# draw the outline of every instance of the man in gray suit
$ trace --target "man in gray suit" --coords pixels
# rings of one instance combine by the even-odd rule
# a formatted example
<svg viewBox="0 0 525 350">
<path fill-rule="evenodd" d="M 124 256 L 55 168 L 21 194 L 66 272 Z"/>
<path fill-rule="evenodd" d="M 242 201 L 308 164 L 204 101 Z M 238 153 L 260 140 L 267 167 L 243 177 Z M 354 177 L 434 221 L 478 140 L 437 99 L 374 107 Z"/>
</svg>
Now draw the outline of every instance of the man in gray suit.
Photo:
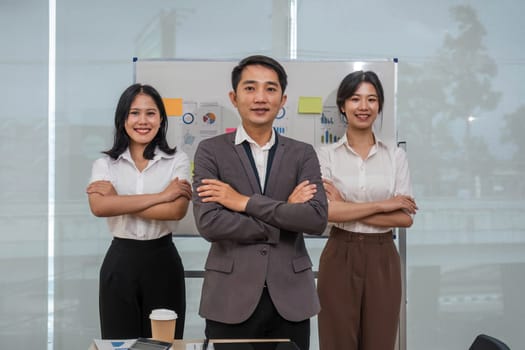
<svg viewBox="0 0 525 350">
<path fill-rule="evenodd" d="M 327 202 L 321 179 L 319 162 L 312 146 L 277 134 L 272 127 L 273 122 L 286 101 L 287 76 L 282 66 L 271 57 L 257 55 L 244 58 L 232 71 L 232 90 L 229 95 L 241 118 L 241 124 L 234 133 L 225 134 L 201 141 L 195 154 L 193 207 L 196 224 L 201 235 L 212 243 L 205 266 L 205 274 L 199 314 L 206 319 L 206 338 L 289 338 L 303 350 L 309 349 L 310 318 L 320 311 L 310 258 L 305 247 L 303 233 L 321 234 L 327 225 Z"/>
</svg>

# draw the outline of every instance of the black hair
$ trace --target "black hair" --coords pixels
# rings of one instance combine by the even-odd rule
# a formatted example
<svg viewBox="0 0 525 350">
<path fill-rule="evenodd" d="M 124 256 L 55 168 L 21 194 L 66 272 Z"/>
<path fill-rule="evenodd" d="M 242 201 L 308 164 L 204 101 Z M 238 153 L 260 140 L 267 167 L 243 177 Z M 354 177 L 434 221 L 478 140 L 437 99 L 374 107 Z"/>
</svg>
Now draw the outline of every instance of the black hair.
<svg viewBox="0 0 525 350">
<path fill-rule="evenodd" d="M 114 135 L 114 140 L 112 148 L 101 153 L 108 154 L 111 158 L 116 159 L 124 152 L 129 145 L 129 136 L 125 129 L 125 123 L 128 117 L 131 105 L 137 95 L 142 94 L 150 96 L 154 101 L 159 111 L 161 122 L 159 130 L 153 139 L 146 147 L 143 154 L 144 158 L 151 160 L 155 155 L 154 151 L 157 146 L 164 152 L 168 154 L 175 154 L 176 148 L 171 148 L 168 143 L 166 138 L 168 123 L 166 111 L 161 97 L 157 90 L 151 86 L 137 83 L 128 87 L 121 95 L 116 108 L 114 122 L 115 126 Z"/>
<path fill-rule="evenodd" d="M 233 90 L 236 91 L 241 78 L 242 72 L 247 66 L 254 65 L 260 65 L 268 68 L 276 72 L 278 76 L 279 81 L 283 95 L 287 85 L 287 75 L 282 65 L 274 59 L 270 57 L 262 55 L 252 55 L 241 60 L 235 68 L 232 71 L 231 77 Z"/>
<path fill-rule="evenodd" d="M 382 112 L 384 101 L 384 94 L 382 85 L 380 80 L 375 72 L 371 71 L 365 71 L 356 71 L 349 74 L 342 80 L 339 86 L 337 93 L 336 102 L 340 112 L 341 112 L 346 100 L 355 94 L 361 83 L 367 82 L 373 85 L 376 91 L 378 99 L 379 104 L 379 108 L 378 113 Z"/>
</svg>

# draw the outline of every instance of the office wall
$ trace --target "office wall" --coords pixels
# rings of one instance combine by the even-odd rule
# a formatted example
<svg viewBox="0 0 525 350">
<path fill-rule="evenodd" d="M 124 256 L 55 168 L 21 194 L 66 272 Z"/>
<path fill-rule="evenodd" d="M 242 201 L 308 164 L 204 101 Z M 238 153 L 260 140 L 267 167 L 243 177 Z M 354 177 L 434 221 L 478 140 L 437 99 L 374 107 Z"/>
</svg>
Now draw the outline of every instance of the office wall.
<svg viewBox="0 0 525 350">
<path fill-rule="evenodd" d="M 519 348 L 525 310 L 520 298 L 525 282 L 525 246 L 523 133 L 525 48 L 520 44 L 525 33 L 520 17 L 525 5 L 517 0 L 490 1 L 392 2 L 380 0 L 370 2 L 297 0 L 297 58 L 302 60 L 399 58 L 398 106 L 399 138 L 406 141 L 417 201 L 421 210 L 408 234 L 408 349 L 466 349 L 476 334 L 482 331 L 505 339 L 512 348 Z M 92 161 L 110 144 L 113 108 L 121 91 L 132 82 L 132 57 L 157 58 L 235 59 L 255 52 L 286 58 L 291 43 L 285 13 L 276 10 L 278 0 L 270 1 L 125 1 L 57 2 L 56 95 L 56 139 L 48 139 L 47 37 L 48 13 L 47 2 L 5 0 L 0 3 L 0 75 L 3 79 L 0 115 L 2 122 L 2 149 L 6 157 L 2 171 L 0 253 L 2 277 L 0 292 L 0 337 L 6 346 L 44 348 L 50 331 L 53 350 L 85 345 L 99 333 L 97 304 L 98 268 L 110 238 L 103 220 L 90 215 L 84 191 Z M 202 239 L 176 239 L 187 269 L 201 269 L 208 245 Z M 203 323 L 196 314 L 201 281 L 191 279 L 188 284 L 188 337 L 200 337 Z M 49 218 L 47 142 L 56 145 L 53 174 L 55 208 Z M 48 284 L 48 243 L 54 248 L 54 274 Z M 309 240 L 313 261 L 317 261 L 323 240 Z M 53 222 L 55 241 L 47 242 L 49 221 Z M 53 301 L 52 323 L 48 324 L 47 300 Z M 316 332 L 313 326 L 312 344 L 316 344 Z"/>
</svg>

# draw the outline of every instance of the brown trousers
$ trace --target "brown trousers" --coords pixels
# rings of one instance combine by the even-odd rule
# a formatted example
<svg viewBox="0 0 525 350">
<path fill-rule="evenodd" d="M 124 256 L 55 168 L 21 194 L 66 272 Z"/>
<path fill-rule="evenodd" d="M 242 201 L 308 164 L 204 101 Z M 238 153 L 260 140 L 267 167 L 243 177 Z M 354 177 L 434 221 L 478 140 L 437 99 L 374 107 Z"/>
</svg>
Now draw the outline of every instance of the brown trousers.
<svg viewBox="0 0 525 350">
<path fill-rule="evenodd" d="M 326 245 L 321 255 L 318 278 L 318 289 L 321 305 L 321 311 L 318 316 L 320 350 L 394 350 L 398 327 L 401 297 L 401 279 L 399 255 L 395 246 L 391 232 L 379 234 L 364 234 L 351 232 L 333 227 Z"/>
</svg>

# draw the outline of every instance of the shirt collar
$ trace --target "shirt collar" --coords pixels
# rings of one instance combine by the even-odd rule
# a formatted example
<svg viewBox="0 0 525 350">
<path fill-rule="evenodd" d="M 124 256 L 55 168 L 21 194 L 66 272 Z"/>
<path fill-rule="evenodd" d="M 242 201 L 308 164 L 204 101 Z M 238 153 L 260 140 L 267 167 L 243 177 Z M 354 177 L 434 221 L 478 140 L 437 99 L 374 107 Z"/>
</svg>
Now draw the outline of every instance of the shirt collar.
<svg viewBox="0 0 525 350">
<path fill-rule="evenodd" d="M 336 142 L 334 143 L 334 147 L 337 148 L 344 146 L 348 147 L 346 148 L 351 148 L 351 147 L 348 143 L 348 141 L 346 131 L 343 136 Z M 381 147 L 388 148 L 385 142 L 384 142 L 375 134 L 374 133 L 375 141 L 375 146 L 377 147 Z"/>
<path fill-rule="evenodd" d="M 154 152 L 155 154 L 152 160 L 152 161 L 156 161 L 163 158 L 170 159 L 168 158 L 173 158 L 175 155 L 175 153 L 170 155 L 164 152 L 158 147 L 156 147 Z M 116 162 L 122 159 L 130 162 L 133 163 L 133 160 L 130 153 L 129 148 L 128 146 L 125 151 L 121 154 L 118 157 L 115 161 Z"/>
<path fill-rule="evenodd" d="M 239 145 L 246 141 L 252 144 L 258 145 L 248 134 L 242 125 L 243 124 L 240 124 L 236 131 L 235 140 L 235 145 Z M 263 146 L 259 148 L 266 149 L 270 149 L 275 143 L 275 132 L 273 128 L 272 129 L 271 137 L 270 140 Z"/>
</svg>

